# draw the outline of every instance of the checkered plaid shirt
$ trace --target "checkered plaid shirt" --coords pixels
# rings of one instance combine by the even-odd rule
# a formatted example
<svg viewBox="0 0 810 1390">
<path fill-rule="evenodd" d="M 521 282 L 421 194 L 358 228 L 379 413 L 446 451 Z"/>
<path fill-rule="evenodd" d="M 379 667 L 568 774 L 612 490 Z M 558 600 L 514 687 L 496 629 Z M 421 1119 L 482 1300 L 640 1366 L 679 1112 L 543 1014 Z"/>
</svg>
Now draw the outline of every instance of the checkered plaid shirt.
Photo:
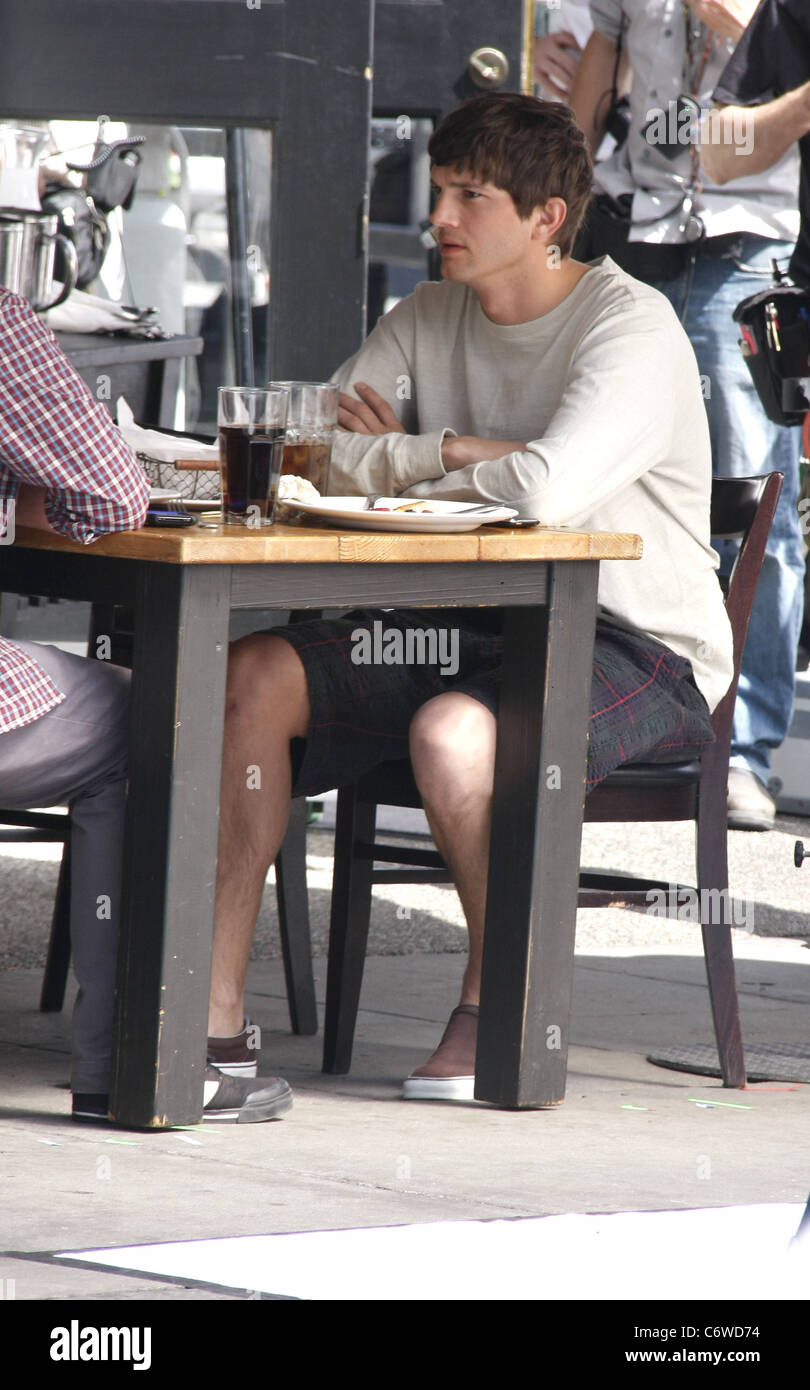
<svg viewBox="0 0 810 1390">
<path fill-rule="evenodd" d="M 148 478 L 103 406 L 95 399 L 62 352 L 54 336 L 25 300 L 0 286 L 0 591 L 2 587 L 3 537 L 7 536 L 7 521 L 21 482 L 46 489 L 45 514 L 52 529 L 72 539 L 86 544 L 105 532 L 137 528 L 144 522 L 149 494 Z M 65 698 L 37 662 L 0 636 L 0 733 L 32 723 Z"/>
</svg>

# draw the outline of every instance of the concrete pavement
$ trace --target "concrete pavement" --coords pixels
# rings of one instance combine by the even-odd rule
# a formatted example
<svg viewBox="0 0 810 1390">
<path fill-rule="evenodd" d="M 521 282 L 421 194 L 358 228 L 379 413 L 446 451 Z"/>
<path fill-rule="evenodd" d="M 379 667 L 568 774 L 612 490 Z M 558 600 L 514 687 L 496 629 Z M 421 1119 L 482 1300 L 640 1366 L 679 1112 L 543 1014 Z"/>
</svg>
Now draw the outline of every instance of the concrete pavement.
<svg viewBox="0 0 810 1390">
<path fill-rule="evenodd" d="M 235 1297 L 164 1281 L 52 1265 L 47 1252 L 203 1237 L 560 1213 L 656 1209 L 806 1200 L 810 1182 L 810 1087 L 753 1087 L 744 1092 L 724 1091 L 719 1082 L 653 1067 L 644 1059 L 647 1047 L 711 1039 L 702 962 L 695 942 L 667 946 L 589 945 L 578 952 L 567 1100 L 555 1110 L 513 1113 L 476 1105 L 413 1104 L 399 1099 L 400 1079 L 432 1049 L 453 1003 L 462 961 L 450 951 L 369 957 L 352 1074 L 328 1078 L 319 1073 L 321 1037 L 299 1038 L 289 1034 L 280 961 L 256 961 L 251 972 L 250 1015 L 262 1028 L 262 1070 L 283 1073 L 295 1089 L 296 1106 L 283 1121 L 255 1126 L 205 1125 L 200 1130 L 145 1134 L 74 1126 L 68 1116 L 68 1015 L 42 1017 L 36 1010 L 40 971 L 19 969 L 0 973 L 0 1065 L 4 1079 L 0 1132 L 4 1217 L 0 1279 L 14 1279 L 17 1299 Z M 799 941 L 766 940 L 738 931 L 736 945 L 745 1036 L 749 1040 L 807 1039 L 810 951 Z M 326 961 L 315 963 L 322 1000 Z"/>
</svg>

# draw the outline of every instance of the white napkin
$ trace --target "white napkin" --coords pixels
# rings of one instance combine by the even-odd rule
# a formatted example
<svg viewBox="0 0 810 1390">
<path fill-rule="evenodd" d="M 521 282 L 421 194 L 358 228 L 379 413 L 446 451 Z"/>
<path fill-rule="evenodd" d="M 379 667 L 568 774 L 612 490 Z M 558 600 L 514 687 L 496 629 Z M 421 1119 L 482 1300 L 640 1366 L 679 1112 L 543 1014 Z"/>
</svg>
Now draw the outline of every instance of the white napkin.
<svg viewBox="0 0 810 1390">
<path fill-rule="evenodd" d="M 152 429 L 144 429 L 135 423 L 131 408 L 123 397 L 119 397 L 116 403 L 117 423 L 126 441 L 137 453 L 141 453 L 161 462 L 171 463 L 177 460 L 191 459 L 219 462 L 218 444 L 205 444 L 193 439 L 171 436 Z"/>
<path fill-rule="evenodd" d="M 66 301 L 47 312 L 44 316 L 50 328 L 57 332 L 91 333 L 98 332 L 118 332 L 125 330 L 134 336 L 163 336 L 163 332 L 157 323 L 154 309 L 141 310 L 74 289 Z M 59 282 L 54 282 L 55 291 Z"/>
</svg>

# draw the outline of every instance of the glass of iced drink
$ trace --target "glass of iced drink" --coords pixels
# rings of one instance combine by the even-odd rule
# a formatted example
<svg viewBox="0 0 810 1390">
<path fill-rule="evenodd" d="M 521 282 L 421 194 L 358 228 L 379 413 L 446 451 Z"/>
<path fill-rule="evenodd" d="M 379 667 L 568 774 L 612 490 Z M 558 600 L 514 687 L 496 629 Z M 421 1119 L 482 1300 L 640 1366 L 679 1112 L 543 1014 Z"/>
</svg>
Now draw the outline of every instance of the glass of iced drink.
<svg viewBox="0 0 810 1390">
<path fill-rule="evenodd" d="M 289 390 L 289 406 L 282 469 L 282 474 L 302 477 L 313 485 L 322 496 L 328 494 L 328 478 L 333 440 L 337 425 L 339 388 L 332 383 L 291 381 L 270 383 L 272 387 L 280 387 Z"/>
<path fill-rule="evenodd" d="M 284 447 L 289 394 L 285 388 L 273 387 L 223 387 L 219 389 L 218 422 L 223 521 L 258 527 L 268 525 L 273 521 Z"/>
</svg>

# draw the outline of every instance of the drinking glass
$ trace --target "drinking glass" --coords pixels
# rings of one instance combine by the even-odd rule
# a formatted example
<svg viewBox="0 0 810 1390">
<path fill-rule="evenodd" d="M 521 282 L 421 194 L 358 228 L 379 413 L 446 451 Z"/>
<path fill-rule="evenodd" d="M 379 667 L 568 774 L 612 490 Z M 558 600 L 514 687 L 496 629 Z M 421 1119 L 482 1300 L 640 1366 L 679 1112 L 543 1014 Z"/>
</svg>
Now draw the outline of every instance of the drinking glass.
<svg viewBox="0 0 810 1390">
<path fill-rule="evenodd" d="M 239 523 L 253 527 L 268 525 L 273 522 L 284 444 L 289 395 L 285 388 L 273 387 L 220 387 L 219 392 L 218 422 L 223 521 Z"/>
<path fill-rule="evenodd" d="M 282 473 L 301 477 L 312 483 L 322 496 L 328 493 L 328 477 L 333 441 L 338 419 L 338 386 L 333 383 L 290 381 L 269 383 L 273 386 L 289 390 L 289 401 L 285 445 L 283 454 Z"/>
</svg>

